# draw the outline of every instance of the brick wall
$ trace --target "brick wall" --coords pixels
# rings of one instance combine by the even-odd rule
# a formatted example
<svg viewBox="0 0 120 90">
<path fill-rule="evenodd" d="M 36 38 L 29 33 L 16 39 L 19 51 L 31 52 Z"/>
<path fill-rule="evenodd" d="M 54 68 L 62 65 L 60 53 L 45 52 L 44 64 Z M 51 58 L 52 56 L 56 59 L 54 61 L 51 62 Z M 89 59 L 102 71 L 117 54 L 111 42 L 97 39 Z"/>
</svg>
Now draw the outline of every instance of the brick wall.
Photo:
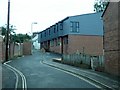
<svg viewBox="0 0 120 90">
<path fill-rule="evenodd" d="M 86 36 L 82 35 L 84 36 L 80 35 L 69 35 L 68 38 L 68 52 L 69 54 L 74 53 L 78 51 L 82 53 L 88 54 L 91 55 L 103 55 L 103 37 L 101 36 Z"/>
<path fill-rule="evenodd" d="M 57 53 L 61 53 L 61 47 L 59 46 L 52 46 L 54 47 L 50 47 L 50 51 Z"/>
<path fill-rule="evenodd" d="M 120 48 L 119 46 L 120 40 L 119 36 L 120 38 L 118 31 L 119 33 L 120 29 L 117 28 L 119 28 L 118 23 L 120 19 L 118 19 L 118 17 L 120 18 L 120 14 L 119 16 L 118 11 L 120 11 L 120 7 L 118 10 L 118 3 L 116 2 L 110 2 L 103 16 L 104 24 L 104 41 L 105 57 L 105 71 L 111 74 L 115 75 L 120 76 L 120 57 L 119 59 L 120 55 Z M 119 4 L 120 6 L 120 3 Z"/>
<path fill-rule="evenodd" d="M 50 51 L 57 53 L 61 53 L 60 54 L 62 53 L 62 47 L 63 49 L 63 54 L 70 54 L 74 53 L 78 51 L 82 53 L 83 53 L 83 47 L 84 49 L 84 53 L 92 55 L 103 55 L 103 37 L 101 36 L 89 36 L 75 35 L 67 35 L 69 36 L 61 37 L 60 39 L 61 45 L 58 45 L 56 46 L 54 41 L 54 46 L 50 46 Z M 64 43 L 64 38 L 65 38 L 68 37 L 68 44 Z M 62 39 L 63 41 L 63 46 L 62 43 Z"/>
<path fill-rule="evenodd" d="M 68 44 L 63 44 L 63 54 L 68 54 Z"/>
<path fill-rule="evenodd" d="M 23 42 L 23 55 L 31 55 L 32 53 L 31 48 L 31 44 L 32 46 L 31 42 Z"/>
<path fill-rule="evenodd" d="M 61 53 L 60 54 L 62 53 L 61 48 L 62 48 L 61 45 L 56 45 L 54 41 L 54 45 L 52 46 L 50 46 L 50 51 L 57 53 Z M 60 43 L 62 39 L 60 37 Z M 58 43 L 57 42 L 57 44 L 58 44 Z"/>
<path fill-rule="evenodd" d="M 105 71 L 112 74 L 117 75 L 119 74 L 119 70 L 118 65 L 119 67 L 120 63 L 118 63 L 119 58 L 118 60 L 120 54 L 118 54 L 118 51 L 107 51 L 109 52 L 105 52 Z"/>
<path fill-rule="evenodd" d="M 0 62 L 4 60 L 5 58 L 5 44 L 2 42 L 0 42 Z"/>
<path fill-rule="evenodd" d="M 55 42 L 54 41 L 54 46 L 50 46 L 50 51 L 57 53 L 63 54 L 61 53 L 66 54 L 68 54 L 68 44 L 65 44 L 64 42 L 64 38 L 67 36 L 64 37 L 60 37 L 60 42 L 61 44 L 56 46 Z M 62 44 L 63 42 L 63 46 Z M 63 48 L 63 52 L 62 50 Z"/>
<path fill-rule="evenodd" d="M 0 62 L 2 62 L 5 58 L 5 54 L 4 56 L 5 50 L 4 48 L 5 46 L 3 42 L 3 39 L 0 35 Z"/>
<path fill-rule="evenodd" d="M 2 42 L 0 42 L 0 60 L 2 60 L 2 50 L 3 52 L 2 47 Z"/>
</svg>

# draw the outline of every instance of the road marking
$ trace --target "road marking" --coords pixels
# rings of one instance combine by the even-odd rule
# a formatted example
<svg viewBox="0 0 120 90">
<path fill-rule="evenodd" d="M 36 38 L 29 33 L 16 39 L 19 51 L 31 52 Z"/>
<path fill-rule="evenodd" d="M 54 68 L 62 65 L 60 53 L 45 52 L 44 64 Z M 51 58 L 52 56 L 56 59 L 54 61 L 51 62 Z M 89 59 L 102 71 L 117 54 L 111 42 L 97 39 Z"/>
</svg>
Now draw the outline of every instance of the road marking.
<svg viewBox="0 0 120 90">
<path fill-rule="evenodd" d="M 16 90 L 16 87 L 17 89 L 19 78 L 18 80 L 18 75 L 15 71 L 8 67 L 7 68 L 13 72 L 15 74 L 16 78 L 15 89 Z"/>
<path fill-rule="evenodd" d="M 50 67 L 58 70 L 66 73 L 73 76 L 78 78 L 89 83 L 90 84 L 98 88 L 102 88 L 101 87 L 93 83 L 92 83 L 89 81 L 79 76 L 67 71 L 60 69 L 56 67 L 54 67 L 47 65 L 48 66 Z M 45 65 L 47 64 L 44 64 L 44 63 L 40 61 L 40 63 Z"/>
<path fill-rule="evenodd" d="M 12 61 L 8 61 L 6 62 L 4 63 L 6 64 L 11 62 Z"/>
<path fill-rule="evenodd" d="M 108 89 L 115 90 L 114 88 L 111 87 L 96 80 L 91 78 L 88 78 L 108 88 Z M 75 76 L 76 74 L 73 73 L 71 71 L 70 72 L 65 70 L 60 69 L 59 67 L 58 68 L 55 66 L 50 64 L 50 65 L 47 66 L 53 67 L 52 67 L 60 70 L 68 72 L 68 73 L 71 73 L 74 74 Z M 47 65 L 46 63 L 43 62 L 43 63 L 41 62 L 43 64 Z M 97 85 L 99 87 L 101 88 L 100 86 Z M 86 80 L 89 81 L 89 80 L 85 79 Z M 84 71 L 85 73 L 86 71 Z M 44 60 L 43 60 L 44 61 Z M 77 75 L 78 76 L 78 75 Z M 80 76 L 79 77 L 80 77 Z M 82 78 L 82 77 L 81 77 Z M 84 78 L 83 78 L 84 79 Z M 90 82 L 91 83 L 91 82 Z M 94 83 L 93 83 L 94 84 Z M 96 84 L 95 84 L 96 85 Z"/>
<path fill-rule="evenodd" d="M 3 64 L 10 68 L 12 69 L 10 70 L 16 71 L 22 78 L 22 86 L 23 90 L 27 90 L 27 84 L 26 79 L 22 72 L 21 72 L 15 68 L 7 64 L 8 63 L 10 62 L 6 62 L 6 63 Z"/>
</svg>

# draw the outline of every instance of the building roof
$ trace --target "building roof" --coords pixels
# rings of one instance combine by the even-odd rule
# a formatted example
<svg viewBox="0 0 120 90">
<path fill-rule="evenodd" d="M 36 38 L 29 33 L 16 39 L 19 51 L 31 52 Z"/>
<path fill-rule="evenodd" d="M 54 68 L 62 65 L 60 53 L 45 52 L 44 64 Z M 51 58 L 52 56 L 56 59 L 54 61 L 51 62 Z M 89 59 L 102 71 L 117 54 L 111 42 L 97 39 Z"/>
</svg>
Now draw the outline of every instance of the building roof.
<svg viewBox="0 0 120 90">
<path fill-rule="evenodd" d="M 102 12 L 97 12 L 99 13 L 93 12 L 95 13 L 90 13 L 78 15 L 70 16 L 68 17 L 73 17 L 82 16 L 91 15 L 100 13 Z"/>
</svg>

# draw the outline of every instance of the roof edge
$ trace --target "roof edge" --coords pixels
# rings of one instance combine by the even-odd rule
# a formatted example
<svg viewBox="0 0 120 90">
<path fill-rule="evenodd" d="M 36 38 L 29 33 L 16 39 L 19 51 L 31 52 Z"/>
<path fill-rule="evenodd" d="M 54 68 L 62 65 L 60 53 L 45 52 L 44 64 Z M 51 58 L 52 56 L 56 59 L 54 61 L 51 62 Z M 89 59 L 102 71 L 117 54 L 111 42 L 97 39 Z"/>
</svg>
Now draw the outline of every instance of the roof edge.
<svg viewBox="0 0 120 90">
<path fill-rule="evenodd" d="M 106 7 L 101 16 L 102 18 L 104 16 L 105 12 L 106 11 L 108 7 L 110 2 L 109 1 L 107 5 L 106 6 Z"/>
</svg>

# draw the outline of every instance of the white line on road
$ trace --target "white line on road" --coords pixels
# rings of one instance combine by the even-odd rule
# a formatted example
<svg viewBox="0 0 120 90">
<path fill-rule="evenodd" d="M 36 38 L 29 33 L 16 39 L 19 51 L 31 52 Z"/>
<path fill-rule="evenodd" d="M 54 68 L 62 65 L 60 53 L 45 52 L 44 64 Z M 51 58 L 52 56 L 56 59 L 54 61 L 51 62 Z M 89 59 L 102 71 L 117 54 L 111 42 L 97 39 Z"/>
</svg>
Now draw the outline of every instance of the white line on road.
<svg viewBox="0 0 120 90">
<path fill-rule="evenodd" d="M 21 76 L 22 80 L 22 86 L 23 90 L 27 90 L 27 82 L 25 77 L 22 72 L 21 72 L 15 68 L 7 64 L 8 63 L 10 62 L 7 62 L 3 64 L 5 65 L 10 68 L 11 68 L 12 71 L 16 72 Z M 16 88 L 16 87 L 15 86 L 15 88 Z"/>
<path fill-rule="evenodd" d="M 57 70 L 67 73 L 68 74 L 73 76 L 79 78 L 79 79 L 89 83 L 90 84 L 98 88 L 101 88 L 101 87 L 89 81 L 87 79 L 85 79 L 77 75 L 70 72 L 54 67 L 48 65 L 47 66 L 51 67 L 51 68 L 57 69 Z M 41 64 L 44 64 L 44 63 L 42 63 L 41 61 L 40 62 Z M 45 64 L 46 65 L 46 64 Z"/>
<path fill-rule="evenodd" d="M 16 78 L 15 89 L 16 90 L 17 86 L 18 88 L 18 83 L 19 79 L 18 78 L 18 74 L 13 70 L 9 67 L 6 67 L 13 72 L 15 74 Z"/>
</svg>

